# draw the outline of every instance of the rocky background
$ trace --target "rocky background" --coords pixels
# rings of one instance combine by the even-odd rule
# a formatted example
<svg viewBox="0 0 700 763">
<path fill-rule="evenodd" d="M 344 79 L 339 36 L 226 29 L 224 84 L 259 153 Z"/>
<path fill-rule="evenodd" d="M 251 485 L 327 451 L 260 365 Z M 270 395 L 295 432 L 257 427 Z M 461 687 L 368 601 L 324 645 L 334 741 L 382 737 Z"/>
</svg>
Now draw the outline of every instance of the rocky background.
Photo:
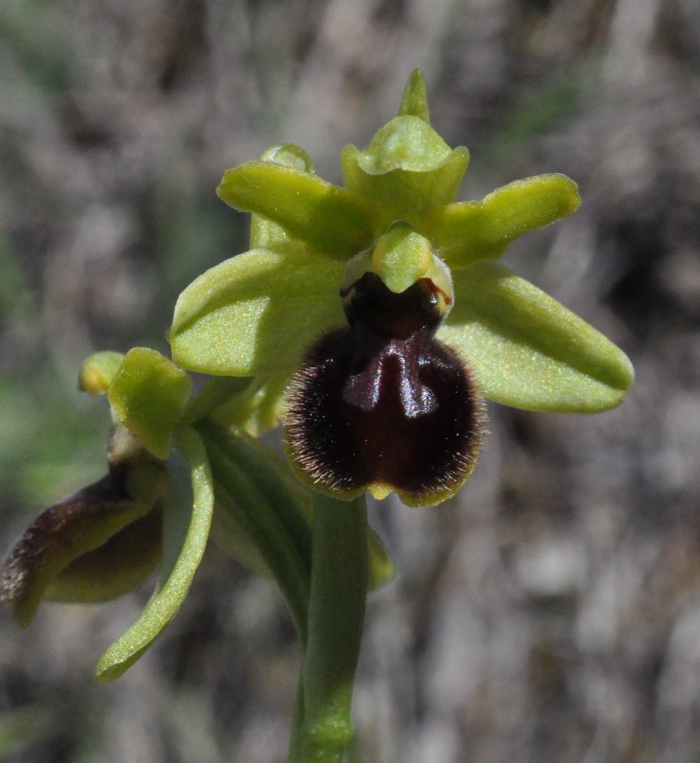
<svg viewBox="0 0 700 763">
<path fill-rule="evenodd" d="M 437 510 L 417 512 L 388 501 L 373 507 L 373 522 L 392 550 L 399 572 L 394 583 L 372 596 L 356 700 L 359 741 L 349 760 L 378 763 L 683 763 L 700 759 L 700 4 L 693 0 L 174 0 L 11 0 L 0 7 L 0 539 L 5 549 L 38 510 L 101 475 L 107 422 L 103 401 L 86 399 L 75 390 L 76 368 L 88 352 L 144 344 L 168 351 L 163 337 L 177 293 L 198 273 L 245 247 L 246 219 L 221 204 L 213 193 L 223 171 L 281 140 L 303 144 L 326 179 L 339 180 L 339 150 L 347 141 L 363 147 L 377 128 L 395 114 L 406 77 L 418 65 L 427 78 L 433 124 L 451 145 L 466 144 L 473 154 L 462 198 L 479 198 L 498 185 L 531 174 L 560 170 L 578 181 L 585 204 L 573 218 L 514 244 L 506 262 L 595 324 L 628 352 L 637 370 L 637 383 L 622 408 L 594 417 L 532 414 L 491 406 L 488 440 L 474 476 L 458 498 Z M 182 612 L 158 643 L 122 680 L 101 687 L 91 673 L 104 648 L 134 620 L 150 591 L 144 590 L 102 607 L 44 605 L 32 627 L 22 633 L 7 615 L 0 616 L 0 757 L 20 763 L 276 763 L 284 760 L 299 657 L 292 627 L 275 589 L 211 549 Z"/>
</svg>

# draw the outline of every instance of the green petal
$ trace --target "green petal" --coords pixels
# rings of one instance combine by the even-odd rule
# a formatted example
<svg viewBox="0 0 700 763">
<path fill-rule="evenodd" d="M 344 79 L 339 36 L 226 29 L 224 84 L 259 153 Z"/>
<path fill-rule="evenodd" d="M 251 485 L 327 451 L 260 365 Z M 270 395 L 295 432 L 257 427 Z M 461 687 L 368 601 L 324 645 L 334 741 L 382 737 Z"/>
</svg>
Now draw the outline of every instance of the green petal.
<svg viewBox="0 0 700 763">
<path fill-rule="evenodd" d="M 329 183 L 312 174 L 268 161 L 255 161 L 227 170 L 216 192 L 221 199 L 236 209 L 255 213 L 282 226 L 293 237 L 301 240 L 315 249 L 337 259 L 345 259 L 367 246 L 373 238 L 375 226 L 372 215 L 365 203 L 355 193 Z"/>
<path fill-rule="evenodd" d="M 479 263 L 467 269 L 453 273 L 456 299 L 455 306 L 437 336 L 459 351 L 475 374 L 481 390 L 486 398 L 514 407 L 542 411 L 591 413 L 616 407 L 633 383 L 633 369 L 625 354 L 591 326 L 533 285 L 502 267 L 491 263 Z"/>
<path fill-rule="evenodd" d="M 176 614 L 188 593 L 194 575 L 203 555 L 209 534 L 214 500 L 212 478 L 205 450 L 199 435 L 189 428 L 178 430 L 177 444 L 186 459 L 191 472 L 193 503 L 173 500 L 168 503 L 165 516 L 164 549 L 164 567 L 161 573 L 162 584 L 149 601 L 144 611 L 131 628 L 106 651 L 96 668 L 96 679 L 101 682 L 111 681 L 124 673 L 147 649 Z"/>
<path fill-rule="evenodd" d="M 224 262 L 206 272 L 185 289 L 177 301 L 172 328 L 169 334 L 174 361 L 181 367 L 215 375 L 245 376 L 274 374 L 295 369 L 308 346 L 326 330 L 344 325 L 345 319 L 338 293 L 344 270 L 344 263 L 297 252 L 278 253 L 266 250 L 253 250 Z"/>
<path fill-rule="evenodd" d="M 353 145 L 346 146 L 342 153 L 343 177 L 348 188 L 376 205 L 380 229 L 384 230 L 396 221 L 404 221 L 418 227 L 428 211 L 435 206 L 454 202 L 469 161 L 469 152 L 464 146 L 451 150 L 438 134 L 419 116 L 398 116 L 378 131 L 367 149 L 361 152 Z"/>
<path fill-rule="evenodd" d="M 146 449 L 161 460 L 167 459 L 173 432 L 186 406 L 192 387 L 191 377 L 158 352 L 148 348 L 134 348 L 128 352 L 109 386 L 108 399 L 121 423 L 136 436 Z"/>
<path fill-rule="evenodd" d="M 457 203 L 433 210 L 420 229 L 421 233 L 430 239 L 441 257 L 454 269 L 467 267 L 478 260 L 498 258 L 509 243 L 522 234 L 545 226 L 574 212 L 580 203 L 577 185 L 566 176 L 559 174 L 549 174 L 519 180 L 497 189 L 480 201 Z"/>
</svg>

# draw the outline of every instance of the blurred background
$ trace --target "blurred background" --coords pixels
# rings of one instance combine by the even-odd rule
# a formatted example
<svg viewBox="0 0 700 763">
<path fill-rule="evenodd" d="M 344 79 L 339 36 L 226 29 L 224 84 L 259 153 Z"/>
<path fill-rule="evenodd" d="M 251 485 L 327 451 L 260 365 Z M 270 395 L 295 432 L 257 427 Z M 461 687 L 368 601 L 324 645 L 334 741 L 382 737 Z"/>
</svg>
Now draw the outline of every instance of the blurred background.
<svg viewBox="0 0 700 763">
<path fill-rule="evenodd" d="M 390 499 L 372 509 L 374 523 L 391 550 L 399 572 L 394 582 L 371 597 L 356 699 L 358 738 L 353 760 L 371 763 L 681 763 L 700 760 L 700 4 L 693 0 L 5 0 L 0 6 L 0 544 L 4 550 L 38 511 L 103 474 L 106 403 L 77 393 L 75 372 L 88 352 L 143 344 L 168 352 L 164 337 L 178 292 L 204 269 L 246 248 L 247 219 L 222 204 L 213 192 L 224 170 L 283 140 L 300 143 L 311 155 L 321 176 L 339 181 L 339 151 L 348 141 L 364 148 L 376 129 L 396 113 L 405 79 L 416 66 L 426 75 L 433 124 L 450 145 L 467 144 L 473 155 L 461 198 L 480 198 L 496 186 L 529 175 L 560 170 L 577 180 L 585 203 L 574 217 L 513 244 L 505 262 L 578 312 L 626 350 L 635 364 L 638 382 L 620 409 L 593 417 L 532 414 L 491 406 L 488 439 L 475 474 L 458 497 L 436 511 L 409 510 Z M 149 653 L 119 681 L 97 686 L 91 674 L 103 650 L 136 618 L 149 589 L 101 607 L 45 605 L 27 632 L 0 613 L 0 759 L 22 763 L 276 763 L 284 760 L 299 659 L 292 626 L 275 589 L 211 548 L 181 613 Z"/>
</svg>

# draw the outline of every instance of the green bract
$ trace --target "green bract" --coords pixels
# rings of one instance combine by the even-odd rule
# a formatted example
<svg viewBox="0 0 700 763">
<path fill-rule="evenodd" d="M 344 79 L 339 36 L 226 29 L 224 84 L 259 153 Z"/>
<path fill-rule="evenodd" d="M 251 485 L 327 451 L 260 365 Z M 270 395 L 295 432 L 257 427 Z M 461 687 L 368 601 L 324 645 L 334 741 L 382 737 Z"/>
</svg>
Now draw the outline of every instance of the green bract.
<svg viewBox="0 0 700 763">
<path fill-rule="evenodd" d="M 315 176 L 311 162 L 301 149 L 289 145 L 272 148 L 262 158 L 226 172 L 217 193 L 233 207 L 253 213 L 253 250 L 226 261 L 203 274 L 179 296 L 169 337 L 174 361 L 184 368 L 219 375 L 291 375 L 313 342 L 326 332 L 346 325 L 339 294 L 349 260 L 363 252 L 392 291 L 408 288 L 416 279 L 416 246 L 408 247 L 405 261 L 397 260 L 393 249 L 378 257 L 376 243 L 395 223 L 402 223 L 430 247 L 432 254 L 450 267 L 454 284 L 454 307 L 436 336 L 457 351 L 477 380 L 480 391 L 487 398 L 516 407 L 539 411 L 594 412 L 617 406 L 633 382 L 633 368 L 623 352 L 562 305 L 502 267 L 491 264 L 517 236 L 549 224 L 573 212 L 580 202 L 576 184 L 564 175 L 549 174 L 516 181 L 493 192 L 481 201 L 455 202 L 468 157 L 466 148 L 450 149 L 430 126 L 423 78 L 415 71 L 406 89 L 399 114 L 381 129 L 364 152 L 350 146 L 343 151 L 344 187 L 332 185 Z"/>
</svg>

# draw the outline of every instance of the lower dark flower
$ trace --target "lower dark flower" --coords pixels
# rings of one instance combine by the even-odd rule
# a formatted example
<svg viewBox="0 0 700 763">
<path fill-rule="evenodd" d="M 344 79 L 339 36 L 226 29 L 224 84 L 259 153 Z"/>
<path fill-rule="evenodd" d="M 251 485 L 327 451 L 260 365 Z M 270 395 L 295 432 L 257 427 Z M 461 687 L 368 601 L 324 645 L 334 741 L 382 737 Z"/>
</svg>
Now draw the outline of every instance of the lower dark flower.
<svg viewBox="0 0 700 763">
<path fill-rule="evenodd" d="M 431 279 L 423 278 L 399 294 L 392 292 L 375 273 L 367 272 L 344 293 L 349 326 L 322 337 L 310 350 L 299 373 L 293 379 L 288 400 L 286 435 L 287 448 L 301 476 L 319 489 L 351 498 L 367 490 L 379 498 L 395 490 L 407 505 L 433 505 L 454 494 L 471 472 L 477 457 L 483 421 L 483 404 L 467 369 L 458 354 L 434 337 L 451 299 Z"/>
</svg>

